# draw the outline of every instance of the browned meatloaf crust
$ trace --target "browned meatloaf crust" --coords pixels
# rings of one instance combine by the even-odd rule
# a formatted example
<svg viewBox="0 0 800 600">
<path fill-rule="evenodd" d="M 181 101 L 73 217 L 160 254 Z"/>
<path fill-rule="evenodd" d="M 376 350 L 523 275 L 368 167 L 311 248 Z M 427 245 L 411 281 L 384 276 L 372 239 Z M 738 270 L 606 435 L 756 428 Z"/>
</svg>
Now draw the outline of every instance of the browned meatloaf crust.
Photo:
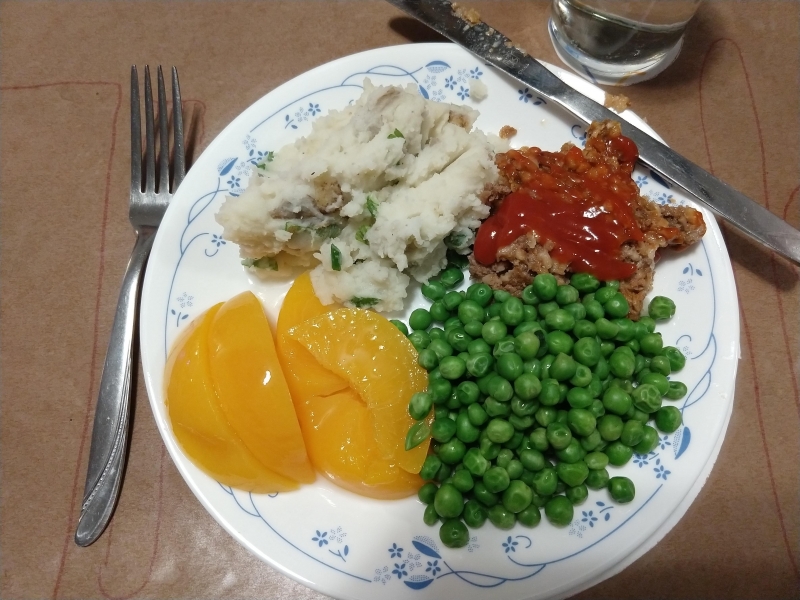
<svg viewBox="0 0 800 600">
<path fill-rule="evenodd" d="M 636 273 L 620 282 L 620 290 L 628 300 L 630 308 L 629 317 L 636 320 L 641 313 L 645 296 L 652 288 L 657 251 L 666 247 L 682 249 L 700 240 L 707 230 L 701 213 L 690 207 L 675 205 L 659 205 L 640 195 L 634 212 L 637 223 L 644 235 L 643 241 L 627 241 L 621 248 L 623 260 L 636 265 Z M 569 265 L 558 262 L 551 257 L 552 243 L 540 244 L 536 232 L 531 231 L 498 251 L 496 262 L 488 266 L 479 263 L 470 254 L 470 270 L 472 277 L 498 289 L 519 295 L 537 273 L 552 273 L 562 283 L 566 283 L 570 272 Z M 597 150 L 600 145 L 589 143 L 594 139 L 601 140 L 621 135 L 619 124 L 612 121 L 591 124 L 588 131 L 586 148 L 582 153 L 592 165 L 604 163 L 612 168 L 617 168 L 617 158 Z M 502 177 L 486 199 L 494 211 L 509 193 L 520 188 L 520 179 Z M 669 239 L 662 233 L 671 228 L 673 232 Z M 565 144 L 561 151 L 566 153 L 573 144 Z M 497 155 L 498 165 L 504 160 L 504 155 Z M 528 149 L 522 148 L 524 154 Z"/>
</svg>

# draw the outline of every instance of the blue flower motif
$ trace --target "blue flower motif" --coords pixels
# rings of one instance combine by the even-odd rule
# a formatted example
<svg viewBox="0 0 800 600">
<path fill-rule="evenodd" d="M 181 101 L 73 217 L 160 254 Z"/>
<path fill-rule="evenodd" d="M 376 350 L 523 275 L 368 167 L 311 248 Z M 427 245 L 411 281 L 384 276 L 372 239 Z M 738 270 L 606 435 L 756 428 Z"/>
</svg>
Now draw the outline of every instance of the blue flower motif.
<svg viewBox="0 0 800 600">
<path fill-rule="evenodd" d="M 483 74 L 479 67 L 477 67 L 471 70 L 470 71 L 470 77 L 474 79 L 479 79 Z"/>
<path fill-rule="evenodd" d="M 637 177 L 635 182 L 637 186 L 641 188 L 643 186 L 647 184 L 648 180 L 649 179 L 645 176 L 641 175 Z"/>
<path fill-rule="evenodd" d="M 666 193 L 662 193 L 657 196 L 656 201 L 657 203 L 662 204 L 667 204 L 672 202 L 673 198 L 674 197 L 670 194 Z"/>
<path fill-rule="evenodd" d="M 437 79 L 435 75 L 427 75 L 423 80 L 423 84 L 425 88 L 429 89 L 436 85 L 436 83 Z"/>
<path fill-rule="evenodd" d="M 665 469 L 664 465 L 660 465 L 654 468 L 654 472 L 656 473 L 656 478 L 659 479 L 667 480 L 667 476 L 671 474 L 671 471 Z"/>
<path fill-rule="evenodd" d="M 226 241 L 220 236 L 215 235 L 217 234 L 212 234 L 212 244 L 216 245 L 216 247 L 219 247 L 226 244 Z"/>
<path fill-rule="evenodd" d="M 456 81 L 453 76 L 450 76 L 446 78 L 444 83 L 445 87 L 449 88 L 449 89 L 453 90 L 456 84 Z"/>
<path fill-rule="evenodd" d="M 529 90 L 530 89 L 526 87 L 524 90 L 520 89 L 518 91 L 519 95 L 519 100 L 524 102 L 525 103 L 532 99 L 532 95 Z"/>
<path fill-rule="evenodd" d="M 405 550 L 401 547 L 398 547 L 396 543 L 393 543 L 391 548 L 387 549 L 390 554 L 390 558 L 396 558 L 394 557 L 401 558 L 402 556 L 402 552 Z"/>
<path fill-rule="evenodd" d="M 321 532 L 318 530 L 316 530 L 316 535 L 310 539 L 313 541 L 318 543 L 319 547 L 321 547 L 328 544 L 329 542 L 327 538 L 328 532 Z"/>
<path fill-rule="evenodd" d="M 438 560 L 433 560 L 432 562 L 428 560 L 427 565 L 426 572 L 430 572 L 432 576 L 435 576 L 438 572 L 442 570 L 438 565 Z"/>
<path fill-rule="evenodd" d="M 647 455 L 640 454 L 636 454 L 634 457 L 633 462 L 641 468 L 649 463 L 647 459 Z"/>
<path fill-rule="evenodd" d="M 669 441 L 669 437 L 668 435 L 664 435 L 659 441 L 660 448 L 663 450 L 666 449 L 667 446 L 671 446 L 671 442 Z"/>
<path fill-rule="evenodd" d="M 439 102 L 444 101 L 445 97 L 444 91 L 440 89 L 436 89 L 431 92 L 430 97 L 432 100 L 437 101 Z"/>
<path fill-rule="evenodd" d="M 398 579 L 402 579 L 403 576 L 407 576 L 407 571 L 405 570 L 406 566 L 405 561 L 401 564 L 394 563 L 394 567 L 395 567 L 392 571 L 392 573 L 397 575 Z"/>
<path fill-rule="evenodd" d="M 592 527 L 594 526 L 594 522 L 598 520 L 593 514 L 592 510 L 587 511 L 582 511 L 582 517 L 581 521 L 588 523 L 589 526 Z"/>
<path fill-rule="evenodd" d="M 230 179 L 226 183 L 232 188 L 236 188 L 240 187 L 240 183 L 241 179 L 240 178 L 233 175 L 232 175 Z"/>
<path fill-rule="evenodd" d="M 679 281 L 677 292 L 684 292 L 688 294 L 695 289 L 695 287 L 692 282 L 692 278 L 688 278 L 687 280 L 683 280 Z"/>
<path fill-rule="evenodd" d="M 456 93 L 462 101 L 468 97 L 469 97 L 469 91 L 468 89 L 463 87 L 464 86 L 460 86 L 460 90 Z"/>
<path fill-rule="evenodd" d="M 512 536 L 508 536 L 506 541 L 502 543 L 503 548 L 505 553 L 514 552 L 516 551 L 515 547 L 518 545 L 518 541 L 512 540 Z"/>
<path fill-rule="evenodd" d="M 177 299 L 178 302 L 181 308 L 189 307 L 193 307 L 193 296 L 189 295 L 184 291 Z"/>
<path fill-rule="evenodd" d="M 309 103 L 309 107 L 308 109 L 309 113 L 313 116 L 320 112 L 321 112 L 321 110 L 319 104 Z"/>
</svg>

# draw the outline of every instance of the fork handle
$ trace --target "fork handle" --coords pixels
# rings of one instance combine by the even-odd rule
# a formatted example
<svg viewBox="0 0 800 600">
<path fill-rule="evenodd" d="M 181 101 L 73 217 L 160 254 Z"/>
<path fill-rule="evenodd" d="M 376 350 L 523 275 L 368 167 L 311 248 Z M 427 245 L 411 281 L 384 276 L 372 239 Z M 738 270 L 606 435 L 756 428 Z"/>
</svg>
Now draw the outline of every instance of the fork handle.
<svg viewBox="0 0 800 600">
<path fill-rule="evenodd" d="M 84 496 L 74 542 L 80 546 L 87 546 L 93 543 L 105 529 L 112 515 L 118 499 L 125 467 L 130 429 L 130 409 L 131 385 L 138 306 L 144 267 L 153 242 L 155 228 L 141 228 L 137 233 L 136 242 L 126 270 L 118 302 L 103 370 L 95 415 Z"/>
</svg>

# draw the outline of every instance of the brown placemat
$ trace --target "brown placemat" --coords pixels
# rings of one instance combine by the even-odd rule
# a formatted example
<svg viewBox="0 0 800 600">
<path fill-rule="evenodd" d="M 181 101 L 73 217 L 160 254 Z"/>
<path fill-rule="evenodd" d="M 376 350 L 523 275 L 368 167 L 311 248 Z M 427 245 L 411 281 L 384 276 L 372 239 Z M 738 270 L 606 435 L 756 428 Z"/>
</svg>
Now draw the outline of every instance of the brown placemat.
<svg viewBox="0 0 800 600">
<path fill-rule="evenodd" d="M 127 88 L 130 64 L 178 65 L 187 110 L 197 119 L 197 152 L 239 112 L 284 81 L 329 60 L 374 47 L 441 39 L 381 1 L 300 0 L 280 2 L 165 1 L 3 2 L 0 6 L 0 122 L 0 280 L 2 398 L 0 408 L 0 596 L 7 598 L 320 598 L 250 555 L 214 522 L 192 495 L 167 456 L 155 426 L 140 375 L 129 463 L 122 498 L 111 526 L 94 546 L 79 549 L 72 541 L 84 481 L 95 398 L 119 286 L 134 238 L 127 219 L 129 125 Z M 798 596 L 800 397 L 798 393 L 798 269 L 725 227 L 741 303 L 742 349 L 733 415 L 721 453 L 707 484 L 680 523 L 657 546 L 623 572 L 579 596 L 583 598 L 785 598 Z M 625 90 L 638 113 L 672 146 L 797 226 L 800 182 L 800 6 L 793 1 L 711 2 L 701 7 L 679 60 L 657 79 Z M 537 57 L 559 64 L 546 34 L 547 2 L 497 0 L 472 3 L 487 20 Z"/>
</svg>

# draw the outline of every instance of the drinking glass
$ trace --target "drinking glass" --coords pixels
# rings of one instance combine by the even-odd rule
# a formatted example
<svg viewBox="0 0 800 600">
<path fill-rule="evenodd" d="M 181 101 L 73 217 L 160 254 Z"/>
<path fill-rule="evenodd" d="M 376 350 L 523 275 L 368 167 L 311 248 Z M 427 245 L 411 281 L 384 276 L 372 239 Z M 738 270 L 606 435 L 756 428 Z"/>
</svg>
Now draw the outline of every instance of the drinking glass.
<svg viewBox="0 0 800 600">
<path fill-rule="evenodd" d="M 696 12 L 701 0 L 553 0 L 549 31 L 554 46 L 560 58 L 580 74 L 597 83 L 609 85 L 629 85 L 655 77 L 673 62 L 680 52 L 687 25 Z"/>
</svg>

